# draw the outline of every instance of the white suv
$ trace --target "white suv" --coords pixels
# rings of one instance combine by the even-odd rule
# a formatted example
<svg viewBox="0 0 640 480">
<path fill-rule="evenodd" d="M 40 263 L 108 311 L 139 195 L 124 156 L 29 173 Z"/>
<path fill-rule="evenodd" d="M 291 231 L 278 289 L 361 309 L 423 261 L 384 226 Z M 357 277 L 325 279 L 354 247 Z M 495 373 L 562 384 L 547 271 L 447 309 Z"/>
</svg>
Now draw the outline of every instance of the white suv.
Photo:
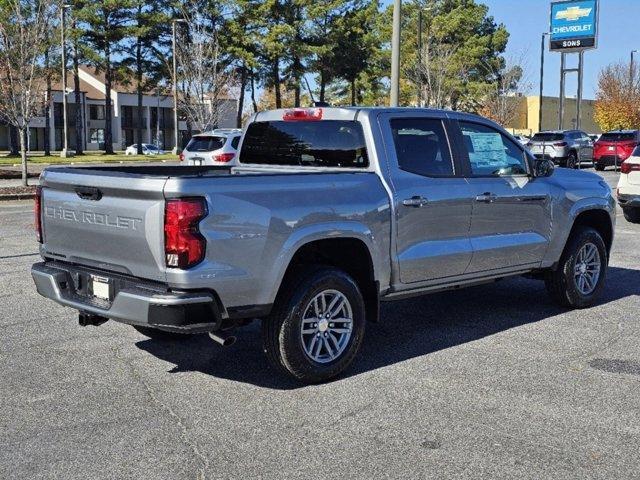
<svg viewBox="0 0 640 480">
<path fill-rule="evenodd" d="M 630 222 L 635 223 L 640 223 L 640 146 L 636 146 L 630 157 L 625 160 L 621 165 L 621 173 L 616 191 L 617 195 L 618 201 L 623 210 L 625 218 Z"/>
<path fill-rule="evenodd" d="M 189 142 L 179 157 L 182 165 L 207 165 L 236 166 L 238 161 L 236 154 L 242 134 L 241 129 L 217 129 L 212 131 L 194 135 Z"/>
</svg>

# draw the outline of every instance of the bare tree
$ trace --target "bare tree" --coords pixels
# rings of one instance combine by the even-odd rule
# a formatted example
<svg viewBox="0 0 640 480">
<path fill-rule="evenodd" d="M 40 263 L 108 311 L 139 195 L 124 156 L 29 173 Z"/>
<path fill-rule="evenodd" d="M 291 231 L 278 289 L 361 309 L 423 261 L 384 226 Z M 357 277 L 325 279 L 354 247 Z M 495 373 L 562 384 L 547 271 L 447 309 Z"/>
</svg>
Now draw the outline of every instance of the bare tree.
<svg viewBox="0 0 640 480">
<path fill-rule="evenodd" d="M 405 72 L 406 77 L 415 84 L 418 85 L 419 93 L 419 102 L 420 106 L 443 109 L 444 108 L 451 108 L 454 91 L 449 80 L 450 73 L 449 66 L 451 60 L 456 53 L 456 49 L 454 46 L 432 40 L 423 47 L 422 55 L 418 56 L 416 63 Z M 464 71 L 460 73 L 464 76 Z"/>
<path fill-rule="evenodd" d="M 34 116 L 41 113 L 42 101 L 46 92 L 46 82 L 42 70 L 42 61 L 46 48 L 48 31 L 55 6 L 53 0 L 5 0 L 0 6 L 0 118 L 19 131 L 22 166 L 22 183 L 27 186 L 27 142 L 29 125 Z"/>
<path fill-rule="evenodd" d="M 179 83 L 181 87 L 178 97 L 178 105 L 181 112 L 186 118 L 188 124 L 203 131 L 218 127 L 221 119 L 235 112 L 235 107 L 229 102 L 224 102 L 236 85 L 236 81 L 231 70 L 227 68 L 222 60 L 221 51 L 216 32 L 206 18 L 197 13 L 193 14 L 185 12 L 184 16 L 188 26 L 188 33 L 178 42 L 176 55 L 177 60 Z"/>
<path fill-rule="evenodd" d="M 506 58 L 503 66 L 499 70 L 487 65 L 487 68 L 494 79 L 480 108 L 479 113 L 493 120 L 497 123 L 504 126 L 511 126 L 516 119 L 521 102 L 521 97 L 529 91 L 532 85 L 527 76 L 525 76 L 527 53 L 513 55 Z"/>
</svg>

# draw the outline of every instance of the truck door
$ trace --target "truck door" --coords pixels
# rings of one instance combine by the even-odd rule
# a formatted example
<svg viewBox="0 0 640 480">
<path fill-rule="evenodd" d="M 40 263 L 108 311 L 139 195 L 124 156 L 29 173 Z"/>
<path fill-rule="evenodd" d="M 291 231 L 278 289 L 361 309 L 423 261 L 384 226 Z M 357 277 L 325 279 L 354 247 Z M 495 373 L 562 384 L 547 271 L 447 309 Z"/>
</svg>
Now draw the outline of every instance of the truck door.
<svg viewBox="0 0 640 480">
<path fill-rule="evenodd" d="M 401 284 L 411 284 L 461 275 L 470 263 L 472 251 L 469 235 L 472 200 L 468 182 L 462 175 L 451 150 L 446 128 L 448 121 L 443 115 L 427 115 L 423 112 L 404 112 L 400 115 L 391 113 L 381 115 L 380 122 L 384 139 L 396 217 L 395 248 L 397 259 L 397 273 Z"/>
<path fill-rule="evenodd" d="M 551 227 L 551 203 L 548 183 L 541 179 L 534 179 L 530 174 L 526 155 L 522 148 L 501 132 L 486 124 L 467 121 L 458 121 L 459 129 L 453 134 L 468 158 L 466 174 L 474 196 L 470 233 L 470 238 L 473 248 L 473 258 L 466 273 L 494 271 L 502 269 L 517 269 L 524 266 L 534 267 L 540 263 L 548 247 Z"/>
</svg>

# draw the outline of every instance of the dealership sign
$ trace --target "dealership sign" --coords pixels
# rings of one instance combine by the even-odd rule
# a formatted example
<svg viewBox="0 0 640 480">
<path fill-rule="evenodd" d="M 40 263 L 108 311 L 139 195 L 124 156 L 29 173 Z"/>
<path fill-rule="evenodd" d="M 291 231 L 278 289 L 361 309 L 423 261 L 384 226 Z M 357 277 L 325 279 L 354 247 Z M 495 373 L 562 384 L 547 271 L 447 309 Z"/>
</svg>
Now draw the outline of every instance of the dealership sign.
<svg viewBox="0 0 640 480">
<path fill-rule="evenodd" d="M 550 32 L 550 50 L 555 51 L 577 51 L 595 48 L 597 43 L 598 11 L 598 0 L 570 0 L 551 3 Z"/>
</svg>

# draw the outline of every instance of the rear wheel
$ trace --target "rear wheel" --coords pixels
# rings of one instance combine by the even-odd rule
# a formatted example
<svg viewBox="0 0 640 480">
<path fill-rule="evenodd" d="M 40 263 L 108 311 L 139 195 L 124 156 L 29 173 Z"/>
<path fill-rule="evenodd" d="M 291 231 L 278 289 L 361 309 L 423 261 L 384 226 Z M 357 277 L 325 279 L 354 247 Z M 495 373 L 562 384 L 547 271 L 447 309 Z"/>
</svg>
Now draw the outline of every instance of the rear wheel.
<svg viewBox="0 0 640 480">
<path fill-rule="evenodd" d="M 573 169 L 577 168 L 578 164 L 578 161 L 577 156 L 575 152 L 570 152 L 567 159 L 566 163 L 566 167 L 569 168 Z"/>
<path fill-rule="evenodd" d="M 603 171 L 605 170 L 605 166 L 600 164 L 596 162 L 595 161 L 594 166 L 595 170 L 599 171 Z"/>
<path fill-rule="evenodd" d="M 633 208 L 629 207 L 623 209 L 623 213 L 626 220 L 632 223 L 640 223 L 640 208 L 635 207 Z"/>
<path fill-rule="evenodd" d="M 583 308 L 593 305 L 598 298 L 605 282 L 607 263 L 607 251 L 601 236 L 596 230 L 586 227 L 579 227 L 569 239 L 556 270 L 551 270 L 546 274 L 545 281 L 546 288 L 553 299 L 562 306 L 573 308 Z"/>
<path fill-rule="evenodd" d="M 145 336 L 151 339 L 160 340 L 182 340 L 190 337 L 190 335 L 185 333 L 164 331 L 159 329 L 148 327 L 133 325 L 133 328 Z"/>
<path fill-rule="evenodd" d="M 263 348 L 271 364 L 279 370 L 305 383 L 319 383 L 335 377 L 348 367 L 355 357 L 362 343 L 365 327 L 365 310 L 363 298 L 355 281 L 343 271 L 328 267 L 311 267 L 283 286 L 284 295 L 280 296 L 271 315 L 262 322 Z"/>
</svg>

